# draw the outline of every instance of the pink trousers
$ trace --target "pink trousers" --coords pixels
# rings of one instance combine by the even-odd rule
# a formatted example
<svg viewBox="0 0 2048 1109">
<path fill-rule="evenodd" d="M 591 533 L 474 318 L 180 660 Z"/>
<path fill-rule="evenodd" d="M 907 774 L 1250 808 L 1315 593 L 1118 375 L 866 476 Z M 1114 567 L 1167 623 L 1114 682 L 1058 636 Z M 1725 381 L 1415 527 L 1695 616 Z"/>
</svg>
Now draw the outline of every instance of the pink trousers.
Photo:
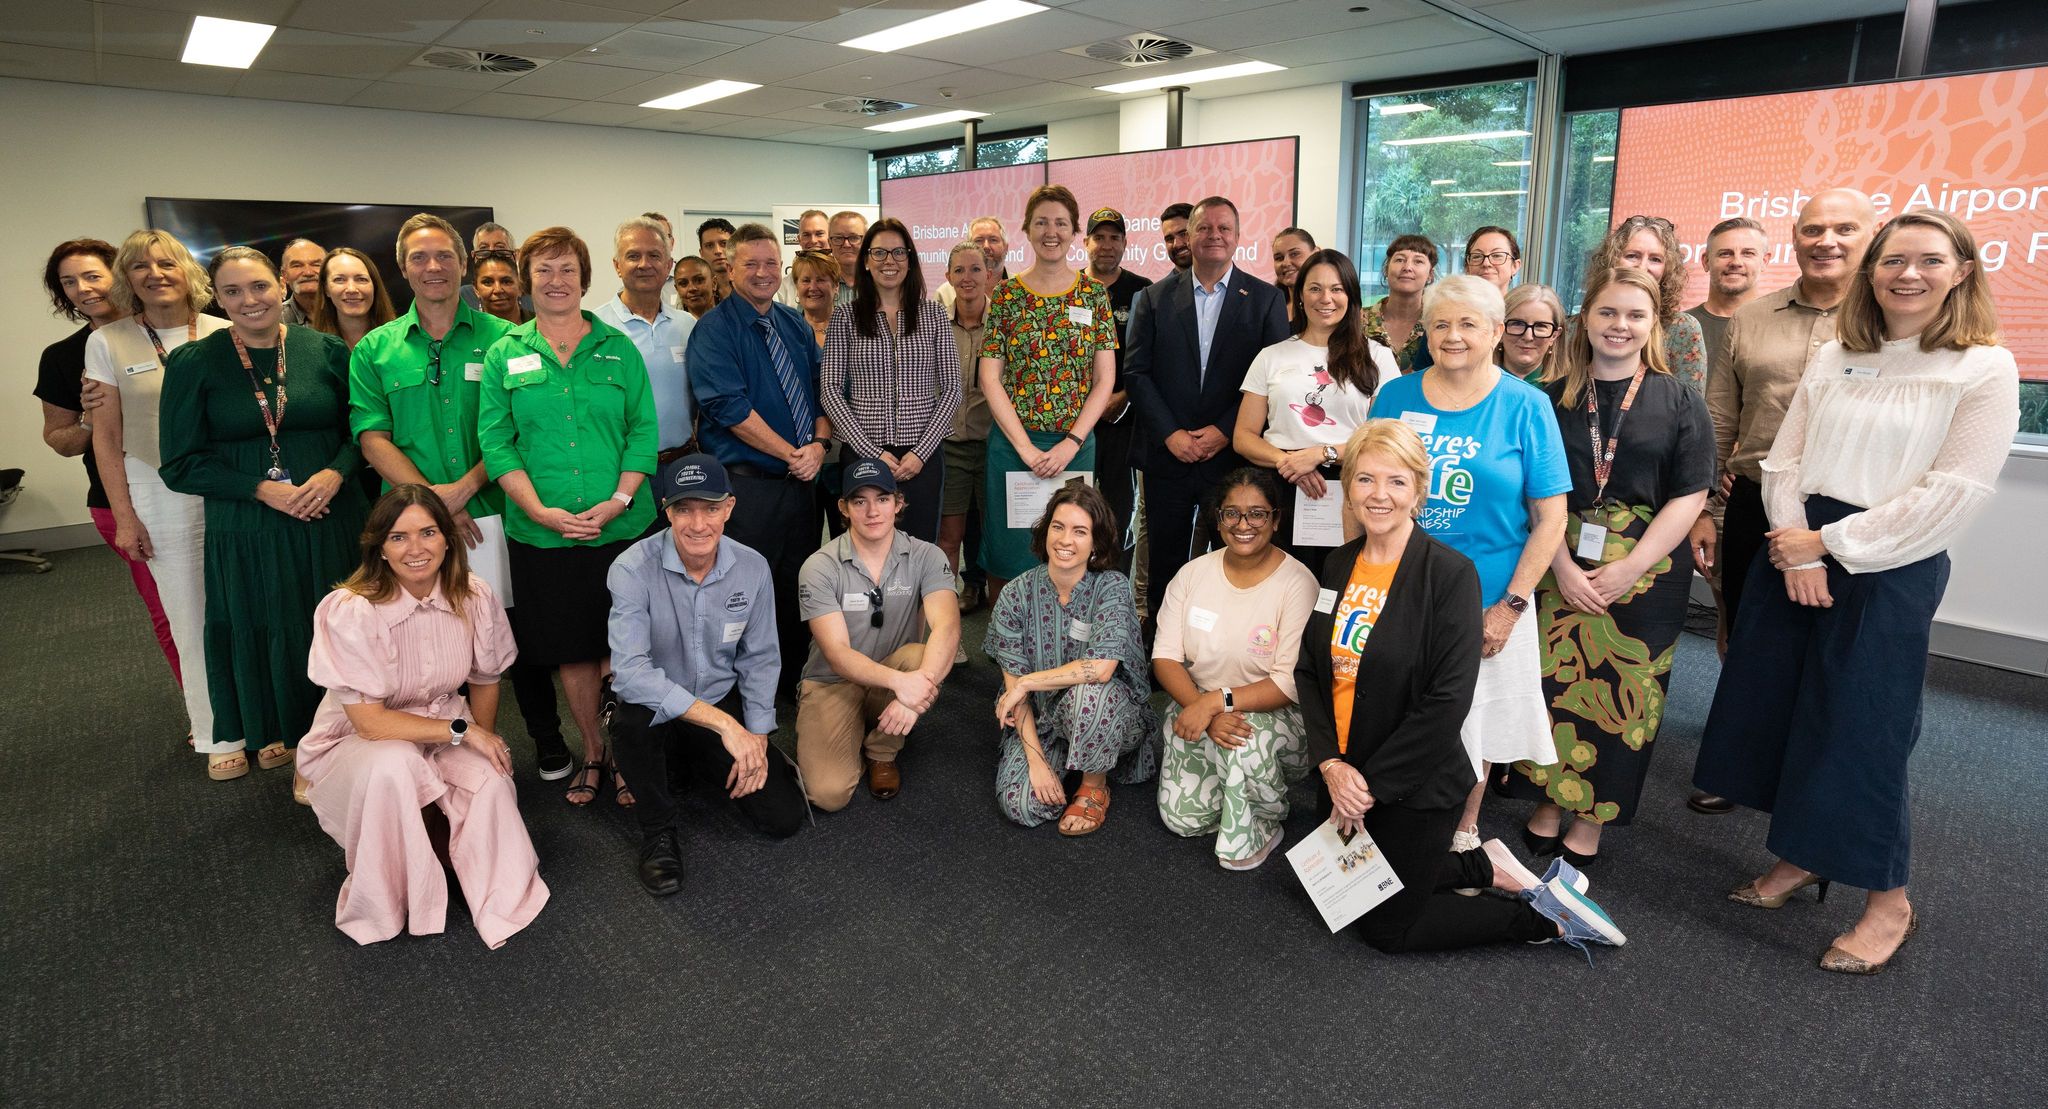
<svg viewBox="0 0 2048 1109">
<path fill-rule="evenodd" d="M 336 926 L 362 945 L 388 939 L 405 929 L 416 936 L 442 933 L 449 894 L 443 868 L 432 846 L 421 811 L 426 804 L 437 804 L 449 820 L 449 857 L 481 939 L 493 950 L 531 922 L 547 902 L 550 891 L 537 874 L 538 860 L 518 810 L 513 782 L 473 748 L 368 740 L 352 735 L 340 741 L 318 763 L 310 801 L 322 827 L 344 850 L 348 873 L 337 900 Z"/>
<path fill-rule="evenodd" d="M 129 570 L 137 593 L 145 605 L 151 620 L 154 633 L 170 668 L 175 681 L 182 685 L 180 660 L 154 579 L 146 561 L 131 561 L 115 547 L 116 524 L 112 510 L 103 508 L 90 508 L 89 513 L 98 532 L 107 546 L 119 555 Z"/>
</svg>

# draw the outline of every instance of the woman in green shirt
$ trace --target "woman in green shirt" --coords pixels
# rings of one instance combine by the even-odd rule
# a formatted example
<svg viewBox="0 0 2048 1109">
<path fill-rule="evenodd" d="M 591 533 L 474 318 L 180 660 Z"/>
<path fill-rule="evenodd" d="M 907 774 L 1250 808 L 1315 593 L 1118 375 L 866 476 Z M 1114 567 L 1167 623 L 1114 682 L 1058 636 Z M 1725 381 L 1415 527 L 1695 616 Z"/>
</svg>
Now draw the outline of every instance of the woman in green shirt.
<svg viewBox="0 0 2048 1109">
<path fill-rule="evenodd" d="M 260 766 L 277 766 L 308 730 L 324 692 L 306 676 L 314 608 L 358 560 L 358 534 L 368 511 L 355 475 L 361 460 L 348 428 L 347 349 L 335 336 L 281 323 L 285 292 L 274 265 L 260 251 L 230 246 L 215 261 L 214 294 L 232 326 L 176 348 L 167 359 L 160 408 L 161 479 L 173 491 L 204 498 L 206 607 L 203 642 L 216 752 L 255 748 Z"/>
<path fill-rule="evenodd" d="M 1036 566 L 1029 527 L 1007 527 L 1009 475 L 1028 472 L 1046 480 L 1067 471 L 1093 472 L 1095 459 L 1092 431 L 1115 388 L 1116 324 L 1105 285 L 1067 267 L 1067 256 L 1079 223 L 1077 200 L 1064 185 L 1043 185 L 1026 201 L 1025 230 L 1036 260 L 1028 270 L 1000 283 L 991 295 L 978 379 L 998 434 L 989 435 L 981 564 L 988 575 L 988 596 L 993 600 L 1005 582 Z"/>
<path fill-rule="evenodd" d="M 503 489 L 513 597 L 512 621 L 521 661 L 557 668 L 585 747 L 585 765 L 573 778 L 565 799 L 580 806 L 596 799 L 607 763 L 598 720 L 608 647 L 605 628 L 611 601 L 605 579 L 611 563 L 654 519 L 653 500 L 640 489 L 656 466 L 657 432 L 649 378 L 632 340 L 579 307 L 592 279 L 588 246 L 568 228 L 551 226 L 529 237 L 519 251 L 520 278 L 532 297 L 536 317 L 513 328 L 486 353 L 479 399 L 478 437 L 488 475 Z M 614 771 L 617 802 L 630 807 L 633 798 Z"/>
</svg>

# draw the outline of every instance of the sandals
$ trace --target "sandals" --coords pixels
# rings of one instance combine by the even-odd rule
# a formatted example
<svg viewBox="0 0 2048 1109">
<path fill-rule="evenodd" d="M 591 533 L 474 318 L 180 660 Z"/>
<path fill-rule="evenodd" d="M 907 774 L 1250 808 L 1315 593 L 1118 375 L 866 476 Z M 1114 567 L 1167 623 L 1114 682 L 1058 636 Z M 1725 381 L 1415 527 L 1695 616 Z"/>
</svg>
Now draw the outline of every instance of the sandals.
<svg viewBox="0 0 2048 1109">
<path fill-rule="evenodd" d="M 250 769 L 247 757 L 241 751 L 221 756 L 209 756 L 207 762 L 207 774 L 210 779 L 216 781 L 226 781 L 238 779 L 247 775 Z"/>
<path fill-rule="evenodd" d="M 612 774 L 614 782 L 614 796 L 615 804 L 621 808 L 628 809 L 634 807 L 636 800 L 613 761 L 608 756 L 604 767 Z"/>
<path fill-rule="evenodd" d="M 259 769 L 270 770 L 289 764 L 294 761 L 294 751 L 281 743 L 274 743 L 258 751 L 256 761 Z"/>
<path fill-rule="evenodd" d="M 569 804 L 580 807 L 595 801 L 603 786 L 604 763 L 587 761 L 573 776 L 572 785 L 565 791 L 564 798 Z"/>
<path fill-rule="evenodd" d="M 1084 786 L 1075 791 L 1074 798 L 1062 814 L 1060 834 L 1064 836 L 1075 837 L 1091 834 L 1099 829 L 1105 821 L 1110 799 L 1106 786 Z M 1080 823 L 1070 831 L 1067 826 L 1069 818 L 1076 818 Z"/>
</svg>

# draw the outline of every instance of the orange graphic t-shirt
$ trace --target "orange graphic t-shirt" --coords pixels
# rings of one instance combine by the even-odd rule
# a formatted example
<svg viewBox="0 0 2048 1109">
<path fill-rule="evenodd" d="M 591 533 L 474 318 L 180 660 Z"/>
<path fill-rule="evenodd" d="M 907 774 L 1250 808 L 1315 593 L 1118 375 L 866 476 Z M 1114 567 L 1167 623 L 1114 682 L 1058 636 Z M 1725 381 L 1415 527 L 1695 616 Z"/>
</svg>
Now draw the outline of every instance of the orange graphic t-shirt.
<svg viewBox="0 0 2048 1109">
<path fill-rule="evenodd" d="M 1368 564 L 1362 555 L 1355 564 L 1343 594 L 1335 610 L 1330 650 L 1333 681 L 1333 705 L 1338 751 L 1346 752 L 1360 660 L 1374 625 L 1384 606 L 1399 562 Z"/>
</svg>

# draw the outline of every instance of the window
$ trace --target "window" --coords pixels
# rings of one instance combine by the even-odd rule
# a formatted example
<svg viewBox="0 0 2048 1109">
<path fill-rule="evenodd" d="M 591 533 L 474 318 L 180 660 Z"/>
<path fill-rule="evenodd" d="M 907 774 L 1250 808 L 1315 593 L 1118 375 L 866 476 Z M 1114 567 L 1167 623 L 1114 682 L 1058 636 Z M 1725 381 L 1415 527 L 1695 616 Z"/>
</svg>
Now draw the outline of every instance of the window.
<svg viewBox="0 0 2048 1109">
<path fill-rule="evenodd" d="M 1038 134 L 979 142 L 977 149 L 977 168 L 986 168 L 1043 162 L 1047 160 L 1047 137 L 1043 134 Z"/>
<path fill-rule="evenodd" d="M 1582 302 L 1586 267 L 1589 256 L 1599 246 L 1615 222 L 1611 209 L 1614 184 L 1614 165 L 1620 117 L 1619 111 L 1577 113 L 1566 117 L 1564 131 L 1565 153 L 1559 212 L 1550 274 L 1551 284 L 1569 310 L 1576 310 Z"/>
<path fill-rule="evenodd" d="M 961 157 L 963 144 L 953 143 L 912 149 L 878 152 L 875 157 L 879 178 L 883 180 L 955 171 L 963 168 Z M 1043 131 L 1006 135 L 979 141 L 977 145 L 977 169 L 1046 162 L 1048 139 Z"/>
<path fill-rule="evenodd" d="M 957 144 L 910 153 L 877 156 L 877 166 L 881 179 L 916 176 L 957 170 L 962 146 Z"/>
<path fill-rule="evenodd" d="M 1525 79 L 1420 92 L 1368 97 L 1361 112 L 1359 236 L 1355 254 L 1365 297 L 1375 299 L 1386 293 L 1382 264 L 1388 243 L 1402 234 L 1422 233 L 1439 247 L 1438 276 L 1463 272 L 1463 248 L 1470 231 L 1489 224 L 1511 228 L 1520 240 L 1527 231 L 1528 196 L 1532 177 L 1535 81 Z"/>
</svg>

